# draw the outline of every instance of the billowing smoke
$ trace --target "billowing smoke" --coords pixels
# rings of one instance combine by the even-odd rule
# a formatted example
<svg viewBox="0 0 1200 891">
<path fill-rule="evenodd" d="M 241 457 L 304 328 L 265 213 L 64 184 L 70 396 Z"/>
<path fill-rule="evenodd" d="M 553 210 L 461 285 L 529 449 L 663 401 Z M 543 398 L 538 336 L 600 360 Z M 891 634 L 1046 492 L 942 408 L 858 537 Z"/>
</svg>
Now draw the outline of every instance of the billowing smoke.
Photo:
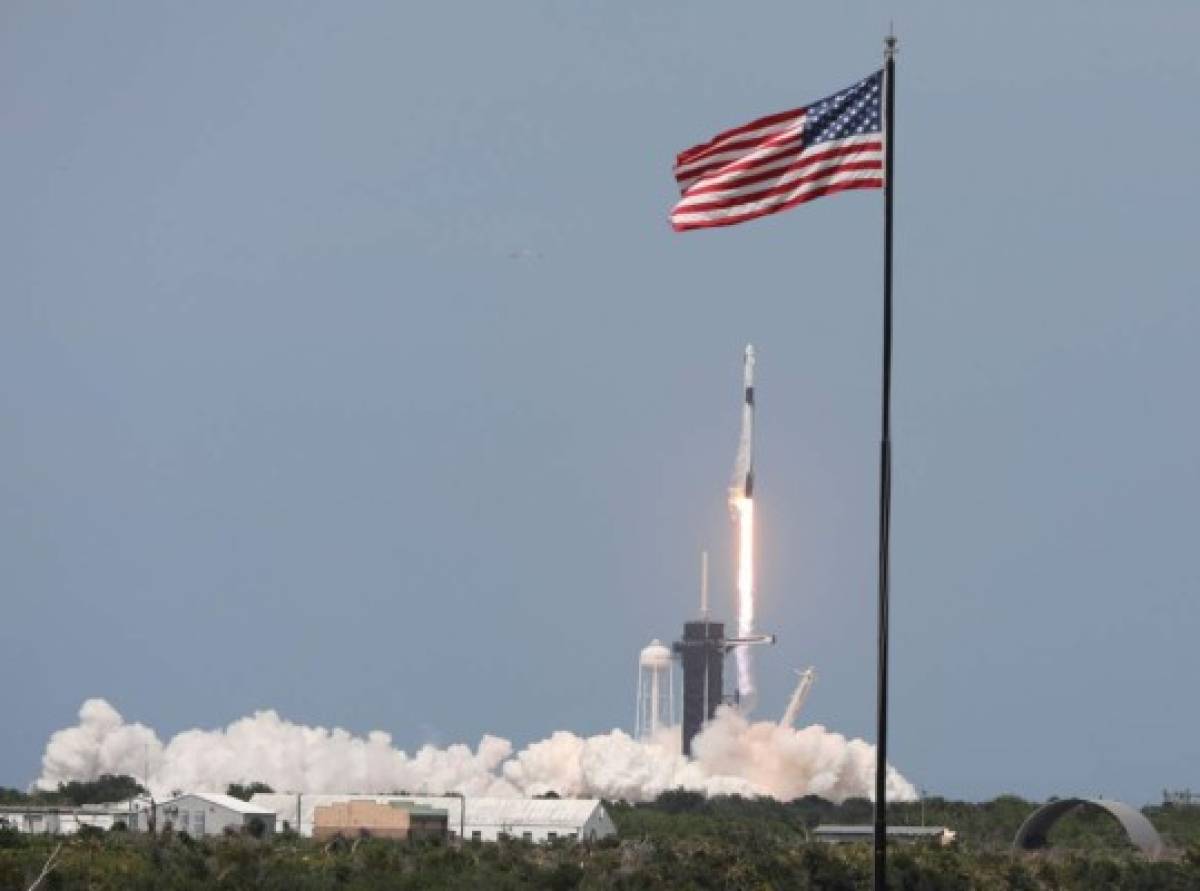
<svg viewBox="0 0 1200 891">
<path fill-rule="evenodd" d="M 81 706 L 78 725 L 55 732 L 47 743 L 38 787 L 55 788 L 60 782 L 91 779 L 108 772 L 144 778 L 157 796 L 176 790 L 222 790 L 231 782 L 264 781 L 278 791 L 333 792 L 461 792 L 469 796 L 512 797 L 554 791 L 565 796 L 647 800 L 675 787 L 715 793 L 765 794 L 785 801 L 812 792 L 837 802 L 851 796 L 871 797 L 874 774 L 874 747 L 859 739 L 847 739 L 816 724 L 796 730 L 770 722 L 753 722 L 725 707 L 695 739 L 692 761 L 679 754 L 679 728 L 661 730 L 655 739 L 639 742 L 620 730 L 585 738 L 561 730 L 516 752 L 509 741 L 485 734 L 477 745 L 423 746 L 411 755 L 395 747 L 388 733 L 376 731 L 360 737 L 338 728 L 310 727 L 289 722 L 272 710 L 260 711 L 217 730 L 187 730 L 163 743 L 151 727 L 127 721 L 104 699 L 90 699 Z M 915 798 L 915 788 L 889 767 L 888 796 L 901 801 Z"/>
</svg>

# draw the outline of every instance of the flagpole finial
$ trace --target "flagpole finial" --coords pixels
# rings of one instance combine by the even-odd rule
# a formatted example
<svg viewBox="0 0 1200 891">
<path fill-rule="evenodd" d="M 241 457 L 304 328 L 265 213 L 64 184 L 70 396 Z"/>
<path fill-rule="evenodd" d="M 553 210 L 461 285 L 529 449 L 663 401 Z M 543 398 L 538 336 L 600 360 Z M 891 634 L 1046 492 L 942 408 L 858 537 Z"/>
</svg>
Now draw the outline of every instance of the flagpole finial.
<svg viewBox="0 0 1200 891">
<path fill-rule="evenodd" d="M 894 31 L 894 22 L 889 20 L 889 32 L 884 42 L 885 46 L 885 58 L 889 59 L 894 57 L 896 49 L 897 41 Z"/>
</svg>

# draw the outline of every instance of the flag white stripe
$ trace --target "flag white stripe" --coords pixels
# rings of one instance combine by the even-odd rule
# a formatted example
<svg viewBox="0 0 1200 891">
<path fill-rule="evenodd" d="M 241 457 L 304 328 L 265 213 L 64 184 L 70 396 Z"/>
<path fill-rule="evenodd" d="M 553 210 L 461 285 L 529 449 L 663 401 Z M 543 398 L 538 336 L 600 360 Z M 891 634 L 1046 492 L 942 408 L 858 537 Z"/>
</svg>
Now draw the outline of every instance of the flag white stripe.
<svg viewBox="0 0 1200 891">
<path fill-rule="evenodd" d="M 748 163 L 752 166 L 768 163 L 780 157 L 793 156 L 803 150 L 804 146 L 801 135 L 797 134 L 795 138 L 781 145 L 769 145 L 759 147 L 752 151 L 742 151 L 728 154 L 720 163 L 705 170 L 682 177 L 677 176 L 681 191 L 685 192 L 689 188 L 704 178 L 717 175 L 726 170 L 733 164 Z"/>
<path fill-rule="evenodd" d="M 767 125 L 757 129 L 716 138 L 711 145 L 705 146 L 703 153 L 689 159 L 688 164 L 712 158 L 714 154 L 728 144 L 745 140 L 762 139 L 785 130 L 799 126 L 806 114 L 802 110 L 793 117 Z M 687 151 L 696 151 L 698 147 Z"/>
<path fill-rule="evenodd" d="M 851 163 L 866 161 L 882 161 L 882 151 L 871 150 L 851 155 L 825 159 L 787 172 L 774 179 L 769 179 L 738 187 L 717 191 L 684 196 L 676 206 L 684 211 L 693 206 L 741 197 L 784 186 L 795 181 L 811 177 L 822 172 L 836 171 Z"/>
<path fill-rule="evenodd" d="M 757 166 L 723 173 L 716 171 L 713 175 L 700 178 L 684 191 L 680 206 L 697 201 L 719 200 L 724 197 L 734 197 L 738 194 L 770 187 L 771 180 L 766 180 L 742 187 L 737 187 L 737 180 L 749 176 L 762 174 L 803 162 L 806 156 L 817 156 L 831 150 L 881 143 L 880 134 L 864 134 L 822 143 L 781 159 L 774 159 Z M 780 185 L 822 167 L 864 160 L 883 159 L 882 147 L 870 147 L 854 153 L 839 155 L 820 161 L 821 167 L 807 165 L 783 175 L 773 184 Z M 689 190 L 695 187 L 707 187 L 729 182 L 729 188 L 692 195 Z"/>
<path fill-rule="evenodd" d="M 827 188 L 832 185 L 859 180 L 880 179 L 883 171 L 875 170 L 856 170 L 836 173 L 823 179 L 806 183 L 793 190 L 756 201 L 747 202 L 729 207 L 689 213 L 672 213 L 671 218 L 672 223 L 680 225 L 698 222 L 711 222 L 746 214 L 765 212 L 771 208 L 792 201 L 808 192 Z"/>
<path fill-rule="evenodd" d="M 677 179 L 685 179 L 692 175 L 694 171 L 711 165 L 717 162 L 735 161 L 747 159 L 770 152 L 796 150 L 792 140 L 800 136 L 803 130 L 803 118 L 802 120 L 787 130 L 782 130 L 770 137 L 770 143 L 730 150 L 689 161 L 685 164 L 676 166 L 674 172 Z"/>
</svg>

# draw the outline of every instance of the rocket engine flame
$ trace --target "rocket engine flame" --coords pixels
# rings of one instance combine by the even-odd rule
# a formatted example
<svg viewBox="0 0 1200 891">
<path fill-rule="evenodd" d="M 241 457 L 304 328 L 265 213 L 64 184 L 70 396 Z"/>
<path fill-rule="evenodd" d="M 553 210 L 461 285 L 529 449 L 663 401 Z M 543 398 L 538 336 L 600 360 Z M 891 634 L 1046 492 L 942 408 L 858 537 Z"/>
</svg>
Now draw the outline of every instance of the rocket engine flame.
<svg viewBox="0 0 1200 891">
<path fill-rule="evenodd" d="M 731 507 L 735 513 L 738 536 L 737 575 L 737 628 L 739 637 L 749 637 L 754 633 L 755 615 L 754 558 L 754 502 L 752 498 L 739 497 L 731 500 Z M 752 706 L 755 690 L 752 670 L 750 648 L 746 646 L 739 646 L 736 650 L 739 698 L 747 709 Z"/>
<path fill-rule="evenodd" d="M 754 389 L 755 352 L 752 345 L 747 345 L 744 352 L 743 383 L 744 393 L 741 430 L 729 494 L 731 514 L 737 530 L 737 599 L 738 637 L 747 637 L 753 634 L 755 618 L 753 463 Z M 755 691 L 750 650 L 748 646 L 738 646 L 735 651 L 738 674 L 738 694 L 745 710 L 752 708 Z"/>
</svg>

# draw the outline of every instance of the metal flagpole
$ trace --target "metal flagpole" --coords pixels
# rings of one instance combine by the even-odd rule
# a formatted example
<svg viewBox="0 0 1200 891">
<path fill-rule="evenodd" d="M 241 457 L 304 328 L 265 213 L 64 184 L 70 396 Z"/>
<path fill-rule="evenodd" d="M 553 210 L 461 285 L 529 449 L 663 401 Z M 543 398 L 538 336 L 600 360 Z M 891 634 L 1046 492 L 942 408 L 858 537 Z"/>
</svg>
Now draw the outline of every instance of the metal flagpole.
<svg viewBox="0 0 1200 891">
<path fill-rule="evenodd" d="M 889 577 L 891 482 L 891 460 L 890 415 L 892 344 L 892 271 L 894 128 L 895 35 L 890 33 L 885 40 L 885 192 L 883 341 L 879 521 L 877 711 L 877 734 L 874 833 L 874 891 L 886 891 L 886 838 L 887 816 L 886 786 L 888 697 Z"/>
</svg>

